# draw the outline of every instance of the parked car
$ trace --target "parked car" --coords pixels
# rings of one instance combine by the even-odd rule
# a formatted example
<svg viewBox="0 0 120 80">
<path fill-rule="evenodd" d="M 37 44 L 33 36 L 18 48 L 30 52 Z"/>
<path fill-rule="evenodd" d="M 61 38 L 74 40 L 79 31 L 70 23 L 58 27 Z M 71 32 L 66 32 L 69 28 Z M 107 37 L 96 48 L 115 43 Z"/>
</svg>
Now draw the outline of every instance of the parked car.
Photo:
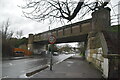
<svg viewBox="0 0 120 80">
<path fill-rule="evenodd" d="M 48 53 L 45 51 L 41 51 L 41 55 L 44 56 Z"/>
<path fill-rule="evenodd" d="M 65 52 L 65 54 L 68 54 L 70 52 Z"/>
<path fill-rule="evenodd" d="M 58 52 L 54 52 L 53 55 L 54 56 L 58 56 L 59 55 Z"/>
</svg>

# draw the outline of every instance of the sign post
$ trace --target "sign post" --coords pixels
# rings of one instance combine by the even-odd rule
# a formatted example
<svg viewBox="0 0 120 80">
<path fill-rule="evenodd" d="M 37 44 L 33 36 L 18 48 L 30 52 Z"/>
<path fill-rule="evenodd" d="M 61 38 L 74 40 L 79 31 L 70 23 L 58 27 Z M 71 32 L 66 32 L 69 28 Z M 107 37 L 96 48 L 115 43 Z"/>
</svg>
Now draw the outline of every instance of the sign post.
<svg viewBox="0 0 120 80">
<path fill-rule="evenodd" d="M 50 35 L 49 39 L 48 37 L 49 43 L 51 44 L 51 48 L 50 61 L 50 69 L 52 72 L 52 63 L 53 65 L 52 60 L 52 54 L 54 53 L 53 49 L 54 45 L 53 45 L 56 41 L 56 37 L 54 35 Z"/>
</svg>

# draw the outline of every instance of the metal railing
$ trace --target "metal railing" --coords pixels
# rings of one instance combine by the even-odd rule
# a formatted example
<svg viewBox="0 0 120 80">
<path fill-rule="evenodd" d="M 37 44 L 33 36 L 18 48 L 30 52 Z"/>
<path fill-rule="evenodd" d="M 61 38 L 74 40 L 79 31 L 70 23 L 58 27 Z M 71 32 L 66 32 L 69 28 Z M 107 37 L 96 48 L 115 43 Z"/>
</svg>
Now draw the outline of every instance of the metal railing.
<svg viewBox="0 0 120 80">
<path fill-rule="evenodd" d="M 111 18 L 111 26 L 116 25 L 120 25 L 120 14 L 115 14 L 117 15 L 112 15 Z"/>
</svg>

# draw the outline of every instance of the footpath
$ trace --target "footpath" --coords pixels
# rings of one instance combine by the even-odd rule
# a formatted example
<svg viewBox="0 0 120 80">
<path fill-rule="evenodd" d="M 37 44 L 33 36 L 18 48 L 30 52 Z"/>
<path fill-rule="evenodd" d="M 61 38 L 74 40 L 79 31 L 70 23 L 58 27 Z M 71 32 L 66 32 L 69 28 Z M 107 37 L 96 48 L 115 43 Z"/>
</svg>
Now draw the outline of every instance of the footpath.
<svg viewBox="0 0 120 80">
<path fill-rule="evenodd" d="M 57 64 L 53 65 L 52 71 L 50 71 L 49 67 L 29 77 L 32 78 L 102 78 L 102 73 L 98 70 L 91 64 L 90 64 L 86 61 L 81 58 L 83 57 L 76 56 L 72 56 L 74 57 L 65 60 Z"/>
</svg>

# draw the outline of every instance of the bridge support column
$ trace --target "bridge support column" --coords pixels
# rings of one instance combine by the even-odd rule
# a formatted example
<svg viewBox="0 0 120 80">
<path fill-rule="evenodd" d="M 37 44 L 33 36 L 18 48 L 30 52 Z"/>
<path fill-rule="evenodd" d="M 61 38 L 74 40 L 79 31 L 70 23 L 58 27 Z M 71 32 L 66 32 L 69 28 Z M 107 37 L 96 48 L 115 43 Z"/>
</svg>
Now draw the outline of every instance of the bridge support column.
<svg viewBox="0 0 120 80">
<path fill-rule="evenodd" d="M 103 41 L 103 38 L 101 38 L 105 36 L 100 34 L 102 31 L 106 31 L 107 28 L 110 27 L 110 9 L 108 8 L 102 8 L 92 13 L 92 30 L 88 35 L 88 40 L 87 49 L 86 51 L 87 57 L 86 57 L 88 61 L 93 63 L 94 64 L 98 66 L 95 66 L 99 68 L 98 64 L 99 65 L 98 61 L 99 62 L 100 60 L 100 63 L 101 67 L 100 67 L 102 71 L 105 78 L 108 78 L 109 76 L 108 74 L 112 72 L 109 72 L 109 67 L 110 67 L 108 59 L 104 58 L 102 55 L 104 54 L 108 54 L 107 44 L 105 44 L 106 42 L 106 40 Z M 100 49 L 102 49 L 102 53 L 98 54 L 99 53 L 98 49 L 102 48 Z M 99 55 L 101 55 L 101 58 L 102 59 L 97 58 L 98 55 Z M 99 61 L 97 60 L 99 59 Z"/>
<path fill-rule="evenodd" d="M 93 54 L 96 54 L 97 53 L 96 48 L 100 45 L 96 45 L 97 42 L 95 41 L 96 39 L 96 35 L 97 33 L 90 32 L 88 35 L 87 49 L 86 52 L 86 58 L 88 61 L 89 62 L 93 62 Z"/>
<path fill-rule="evenodd" d="M 29 49 L 32 53 L 33 51 L 33 34 L 29 34 L 28 43 L 28 51 Z"/>
<path fill-rule="evenodd" d="M 96 10 L 96 11 L 92 13 L 92 30 L 95 31 L 100 32 L 98 31 L 103 31 L 106 29 L 104 28 L 110 27 L 110 8 L 106 7 L 108 8 L 102 8 L 98 10 Z"/>
<path fill-rule="evenodd" d="M 92 13 L 92 23 L 91 21 L 92 25 L 92 30 L 88 35 L 88 39 L 87 50 L 87 54 L 88 58 L 87 56 L 88 62 L 89 60 L 91 63 L 92 59 L 91 61 L 92 57 L 91 59 L 93 53 L 97 53 L 96 48 L 100 47 L 100 44 L 97 44 L 101 42 L 98 42 L 99 40 L 99 38 L 97 38 L 96 34 L 102 31 L 105 31 L 107 27 L 110 27 L 110 8 L 102 8 L 98 10 L 96 10 L 96 11 Z M 96 41 L 97 39 L 98 41 Z"/>
</svg>

